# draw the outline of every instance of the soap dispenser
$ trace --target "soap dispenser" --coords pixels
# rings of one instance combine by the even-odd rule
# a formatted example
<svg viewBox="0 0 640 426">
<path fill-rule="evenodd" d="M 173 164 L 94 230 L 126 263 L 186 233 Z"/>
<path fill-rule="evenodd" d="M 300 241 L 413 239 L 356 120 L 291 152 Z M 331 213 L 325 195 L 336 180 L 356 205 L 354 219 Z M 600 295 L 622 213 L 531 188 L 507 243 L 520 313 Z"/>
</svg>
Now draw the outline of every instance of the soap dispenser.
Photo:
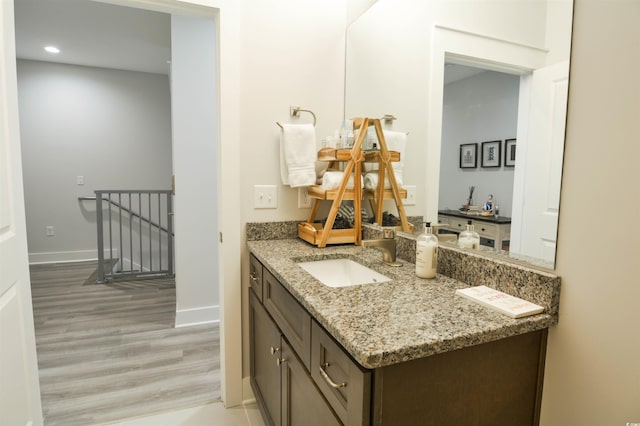
<svg viewBox="0 0 640 426">
<path fill-rule="evenodd" d="M 458 239 L 458 244 L 460 248 L 478 249 L 480 244 L 480 237 L 478 233 L 474 231 L 474 225 L 472 224 L 472 220 L 468 220 L 466 230 L 461 232 Z"/>
<path fill-rule="evenodd" d="M 421 278 L 434 278 L 436 274 L 437 268 L 438 244 L 438 239 L 433 233 L 430 222 L 425 222 L 425 232 L 416 238 L 416 275 Z"/>
</svg>

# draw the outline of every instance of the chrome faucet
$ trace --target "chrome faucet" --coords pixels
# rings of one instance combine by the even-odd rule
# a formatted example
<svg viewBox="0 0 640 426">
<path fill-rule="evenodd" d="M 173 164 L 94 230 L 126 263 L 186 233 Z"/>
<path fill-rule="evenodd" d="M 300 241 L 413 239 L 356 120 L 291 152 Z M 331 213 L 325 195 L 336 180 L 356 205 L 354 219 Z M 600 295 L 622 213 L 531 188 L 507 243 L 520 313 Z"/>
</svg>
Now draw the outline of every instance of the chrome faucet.
<svg viewBox="0 0 640 426">
<path fill-rule="evenodd" d="M 362 240 L 362 247 L 377 247 L 382 249 L 383 253 L 383 262 L 389 265 L 396 266 L 401 266 L 402 264 L 396 262 L 396 251 L 395 230 L 391 228 L 383 228 L 383 239 Z"/>
</svg>

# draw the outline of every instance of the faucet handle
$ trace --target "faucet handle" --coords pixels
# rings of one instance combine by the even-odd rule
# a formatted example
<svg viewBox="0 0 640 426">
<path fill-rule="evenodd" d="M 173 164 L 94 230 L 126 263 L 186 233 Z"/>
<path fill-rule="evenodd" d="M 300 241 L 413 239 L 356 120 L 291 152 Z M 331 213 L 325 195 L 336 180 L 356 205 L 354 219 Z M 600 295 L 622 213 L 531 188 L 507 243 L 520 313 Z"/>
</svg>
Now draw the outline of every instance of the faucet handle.
<svg viewBox="0 0 640 426">
<path fill-rule="evenodd" d="M 393 228 L 383 228 L 383 238 L 386 239 L 394 239 L 395 237 L 395 229 Z"/>
</svg>

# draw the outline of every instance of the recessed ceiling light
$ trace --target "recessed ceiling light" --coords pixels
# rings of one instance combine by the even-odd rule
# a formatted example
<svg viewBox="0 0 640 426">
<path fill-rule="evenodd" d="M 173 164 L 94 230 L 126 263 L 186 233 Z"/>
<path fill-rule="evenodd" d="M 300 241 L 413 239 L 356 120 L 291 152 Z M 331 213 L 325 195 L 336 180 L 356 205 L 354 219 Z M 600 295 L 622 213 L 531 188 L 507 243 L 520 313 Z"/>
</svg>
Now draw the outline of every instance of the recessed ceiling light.
<svg viewBox="0 0 640 426">
<path fill-rule="evenodd" d="M 50 53 L 51 53 L 55 54 L 60 53 L 60 49 L 54 46 L 47 46 L 43 49 L 46 51 Z"/>
</svg>

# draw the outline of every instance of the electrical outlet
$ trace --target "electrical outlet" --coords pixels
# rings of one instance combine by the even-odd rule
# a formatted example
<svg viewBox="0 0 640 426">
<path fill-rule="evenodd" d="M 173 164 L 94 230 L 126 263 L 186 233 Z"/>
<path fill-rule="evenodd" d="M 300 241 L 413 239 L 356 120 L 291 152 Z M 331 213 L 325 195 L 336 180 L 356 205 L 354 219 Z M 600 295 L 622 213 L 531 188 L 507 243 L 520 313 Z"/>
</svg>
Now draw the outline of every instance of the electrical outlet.
<svg viewBox="0 0 640 426">
<path fill-rule="evenodd" d="M 416 186 L 414 185 L 406 185 L 402 187 L 407 190 L 407 198 L 403 200 L 403 204 L 406 205 L 416 205 Z"/>
<path fill-rule="evenodd" d="M 46 236 L 53 236 L 55 235 L 55 231 L 53 226 L 46 226 L 45 231 L 46 229 Z"/>
<path fill-rule="evenodd" d="M 254 185 L 254 209 L 272 209 L 277 208 L 277 189 L 276 185 Z"/>
<path fill-rule="evenodd" d="M 311 208 L 312 204 L 312 201 L 308 194 L 308 187 L 302 187 L 298 188 L 298 208 Z"/>
<path fill-rule="evenodd" d="M 84 185 L 84 177 L 80 175 L 78 175 L 77 178 L 76 183 L 77 181 L 77 185 Z"/>
</svg>

